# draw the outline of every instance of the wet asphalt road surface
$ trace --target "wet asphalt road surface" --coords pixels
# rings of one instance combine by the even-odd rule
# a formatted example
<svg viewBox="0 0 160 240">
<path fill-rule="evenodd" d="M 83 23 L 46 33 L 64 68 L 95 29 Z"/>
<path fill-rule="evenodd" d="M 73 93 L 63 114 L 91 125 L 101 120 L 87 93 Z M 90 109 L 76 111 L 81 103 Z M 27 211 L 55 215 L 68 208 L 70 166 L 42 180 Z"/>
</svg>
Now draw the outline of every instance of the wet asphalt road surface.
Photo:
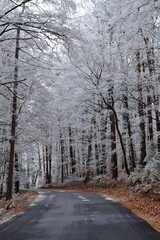
<svg viewBox="0 0 160 240">
<path fill-rule="evenodd" d="M 4 224 L 0 225 L 0 240 L 160 240 L 160 234 L 156 231 L 146 222 L 135 215 L 106 196 L 94 193 L 86 193 L 74 191 L 52 190 L 40 190 L 40 195 L 32 205 L 27 209 L 25 213 L 20 214 Z"/>
</svg>

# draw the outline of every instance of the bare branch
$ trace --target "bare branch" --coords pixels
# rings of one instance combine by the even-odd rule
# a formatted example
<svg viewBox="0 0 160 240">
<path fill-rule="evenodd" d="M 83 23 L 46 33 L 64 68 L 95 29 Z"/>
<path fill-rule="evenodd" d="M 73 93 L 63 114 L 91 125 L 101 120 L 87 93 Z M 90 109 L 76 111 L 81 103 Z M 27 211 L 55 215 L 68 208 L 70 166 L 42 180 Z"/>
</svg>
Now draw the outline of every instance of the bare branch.
<svg viewBox="0 0 160 240">
<path fill-rule="evenodd" d="M 4 86 L 10 84 L 22 82 L 27 80 L 25 79 L 21 79 L 23 80 L 19 80 L 15 82 L 16 81 L 11 81 L 3 83 L 0 83 L 0 86 Z"/>
<path fill-rule="evenodd" d="M 5 16 L 19 7 L 23 6 L 22 5 L 27 3 L 31 1 L 32 0 L 24 0 L 19 4 L 18 4 L 10 9 L 11 10 L 6 11 L 1 17 L 0 15 L 0 19 L 1 19 Z"/>
</svg>

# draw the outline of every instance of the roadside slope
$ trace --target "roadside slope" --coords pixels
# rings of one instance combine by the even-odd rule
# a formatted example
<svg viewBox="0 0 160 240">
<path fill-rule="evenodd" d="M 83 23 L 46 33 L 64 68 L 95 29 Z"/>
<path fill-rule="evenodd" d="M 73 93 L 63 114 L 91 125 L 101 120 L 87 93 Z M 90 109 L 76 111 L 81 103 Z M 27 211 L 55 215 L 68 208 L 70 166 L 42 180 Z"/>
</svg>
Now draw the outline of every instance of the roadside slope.
<svg viewBox="0 0 160 240">
<path fill-rule="evenodd" d="M 0 224 L 4 223 L 5 222 L 18 214 L 22 212 L 37 198 L 38 194 L 36 191 L 26 190 L 20 190 L 20 193 L 16 195 L 14 195 L 12 200 L 8 201 L 5 201 L 5 199 L 0 200 Z"/>
</svg>

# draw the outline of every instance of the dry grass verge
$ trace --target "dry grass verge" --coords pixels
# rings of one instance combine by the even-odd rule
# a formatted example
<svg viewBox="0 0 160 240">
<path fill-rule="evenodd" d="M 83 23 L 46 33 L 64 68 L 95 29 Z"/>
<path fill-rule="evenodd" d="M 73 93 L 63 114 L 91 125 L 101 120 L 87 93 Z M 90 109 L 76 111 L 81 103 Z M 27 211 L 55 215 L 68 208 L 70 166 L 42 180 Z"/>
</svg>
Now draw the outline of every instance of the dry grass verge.
<svg viewBox="0 0 160 240">
<path fill-rule="evenodd" d="M 26 190 L 20 190 L 20 193 L 16 195 L 14 195 L 13 199 L 9 201 L 5 201 L 5 199 L 0 200 L 0 224 L 4 223 L 5 222 L 9 219 L 13 217 L 21 212 L 22 212 L 35 200 L 38 195 L 38 193 L 34 191 Z"/>
</svg>

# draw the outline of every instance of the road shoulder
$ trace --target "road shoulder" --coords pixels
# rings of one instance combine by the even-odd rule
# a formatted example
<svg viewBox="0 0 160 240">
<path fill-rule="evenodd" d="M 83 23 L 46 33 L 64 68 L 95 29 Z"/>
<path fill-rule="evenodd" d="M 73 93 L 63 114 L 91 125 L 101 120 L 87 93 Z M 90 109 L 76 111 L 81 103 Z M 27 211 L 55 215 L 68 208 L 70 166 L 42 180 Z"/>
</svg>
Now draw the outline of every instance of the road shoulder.
<svg viewBox="0 0 160 240">
<path fill-rule="evenodd" d="M 34 202 L 38 195 L 38 192 L 30 190 L 20 190 L 20 193 L 13 196 L 13 199 L 9 201 L 5 201 L 5 199 L 1 199 L 0 202 L 0 224 L 1 224 L 9 220 L 15 216 L 23 212 Z"/>
</svg>

